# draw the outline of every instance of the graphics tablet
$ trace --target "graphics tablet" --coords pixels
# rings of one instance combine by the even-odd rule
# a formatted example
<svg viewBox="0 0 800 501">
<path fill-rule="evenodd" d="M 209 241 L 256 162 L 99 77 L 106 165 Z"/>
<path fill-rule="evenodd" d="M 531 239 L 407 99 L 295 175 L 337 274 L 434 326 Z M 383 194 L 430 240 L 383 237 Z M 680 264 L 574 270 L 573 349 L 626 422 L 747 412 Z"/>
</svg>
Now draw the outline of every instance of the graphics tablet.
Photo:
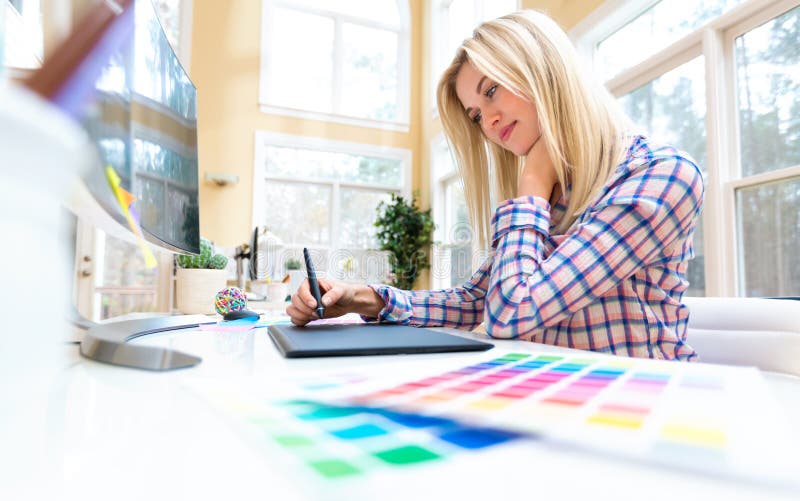
<svg viewBox="0 0 800 501">
<path fill-rule="evenodd" d="M 352 325 L 313 325 L 302 327 L 291 325 L 273 325 L 268 327 L 268 331 L 274 343 L 285 358 L 341 356 L 430 353 L 465 351 L 483 351 L 493 348 L 492 344 L 428 329 L 392 324 L 356 324 Z"/>
</svg>

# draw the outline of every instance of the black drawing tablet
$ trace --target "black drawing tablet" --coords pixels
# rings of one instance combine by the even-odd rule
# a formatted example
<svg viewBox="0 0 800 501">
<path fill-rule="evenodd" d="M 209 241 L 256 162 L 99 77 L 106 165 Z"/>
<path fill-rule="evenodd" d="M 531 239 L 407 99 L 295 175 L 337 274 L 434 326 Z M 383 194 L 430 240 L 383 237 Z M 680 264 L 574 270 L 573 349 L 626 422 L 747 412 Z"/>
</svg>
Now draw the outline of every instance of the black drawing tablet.
<svg viewBox="0 0 800 501">
<path fill-rule="evenodd" d="M 493 348 L 492 344 L 428 329 L 392 324 L 354 324 L 352 325 L 322 325 L 299 327 L 292 325 L 273 325 L 268 327 L 268 331 L 274 343 L 285 358 L 344 356 L 402 354 L 434 353 L 464 351 L 483 351 Z"/>
</svg>

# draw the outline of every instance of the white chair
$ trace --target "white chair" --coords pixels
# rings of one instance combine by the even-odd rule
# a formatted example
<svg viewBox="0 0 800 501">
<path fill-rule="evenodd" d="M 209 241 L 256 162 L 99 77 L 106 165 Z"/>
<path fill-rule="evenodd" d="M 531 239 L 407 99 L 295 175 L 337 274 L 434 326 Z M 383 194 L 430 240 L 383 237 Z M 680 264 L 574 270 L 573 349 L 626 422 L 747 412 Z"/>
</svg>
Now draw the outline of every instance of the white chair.
<svg viewBox="0 0 800 501">
<path fill-rule="evenodd" d="M 772 299 L 728 297 L 688 297 L 683 300 L 690 309 L 688 343 L 699 353 L 701 362 L 735 365 L 755 366 L 762 370 L 800 376 L 800 301 Z"/>
</svg>

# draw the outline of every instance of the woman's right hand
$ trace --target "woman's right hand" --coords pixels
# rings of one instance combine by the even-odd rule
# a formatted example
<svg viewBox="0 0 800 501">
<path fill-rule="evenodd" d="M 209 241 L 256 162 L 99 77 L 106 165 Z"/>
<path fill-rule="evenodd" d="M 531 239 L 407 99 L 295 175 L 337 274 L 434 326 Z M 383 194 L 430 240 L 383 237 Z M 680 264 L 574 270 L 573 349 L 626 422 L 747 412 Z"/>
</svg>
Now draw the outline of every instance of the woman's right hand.
<svg viewBox="0 0 800 501">
<path fill-rule="evenodd" d="M 320 290 L 322 303 L 325 308 L 324 318 L 334 318 L 349 313 L 356 313 L 370 317 L 378 317 L 385 304 L 382 298 L 372 288 L 365 285 L 356 285 L 319 278 L 318 283 Z M 317 304 L 315 299 L 310 290 L 308 278 L 301 283 L 296 293 L 291 296 L 291 304 L 287 307 L 286 312 L 294 325 L 303 326 L 312 321 L 319 319 L 315 311 Z"/>
<path fill-rule="evenodd" d="M 355 288 L 350 284 L 323 279 L 318 279 L 322 302 L 325 309 L 324 318 L 334 318 L 352 312 L 351 308 L 355 294 Z M 286 312 L 290 317 L 293 324 L 301 326 L 319 318 L 316 313 L 317 302 L 310 290 L 309 280 L 305 279 L 301 284 L 296 292 L 291 297 L 291 304 L 287 307 Z"/>
</svg>

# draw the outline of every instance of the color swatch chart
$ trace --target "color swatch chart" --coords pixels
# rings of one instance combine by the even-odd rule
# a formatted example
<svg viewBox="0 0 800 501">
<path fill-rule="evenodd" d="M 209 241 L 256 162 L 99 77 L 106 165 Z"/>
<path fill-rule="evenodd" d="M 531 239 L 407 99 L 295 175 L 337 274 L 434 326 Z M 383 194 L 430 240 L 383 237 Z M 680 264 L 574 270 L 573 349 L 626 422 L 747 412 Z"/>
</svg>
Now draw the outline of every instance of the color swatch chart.
<svg viewBox="0 0 800 501">
<path fill-rule="evenodd" d="M 215 386 L 209 382 L 193 385 L 192 390 L 234 421 L 235 428 L 245 433 L 247 442 L 261 448 L 269 459 L 287 469 L 287 473 L 327 485 L 361 481 L 381 476 L 397 481 L 397 475 L 415 475 L 422 468 L 454 462 L 454 458 L 478 454 L 514 442 L 525 442 L 525 437 L 517 433 L 491 428 L 465 425 L 453 420 L 358 406 L 333 405 L 306 399 L 274 400 L 258 395 L 257 391 L 231 386 Z"/>
<path fill-rule="evenodd" d="M 397 383 L 379 389 L 332 396 L 329 402 L 343 401 L 348 404 L 415 413 L 524 433 L 590 450 L 701 471 L 780 480 L 797 474 L 792 452 L 786 443 L 791 434 L 777 403 L 771 399 L 767 386 L 756 369 L 621 358 L 604 356 L 570 357 L 549 354 L 507 353 L 482 362 Z"/>
</svg>

